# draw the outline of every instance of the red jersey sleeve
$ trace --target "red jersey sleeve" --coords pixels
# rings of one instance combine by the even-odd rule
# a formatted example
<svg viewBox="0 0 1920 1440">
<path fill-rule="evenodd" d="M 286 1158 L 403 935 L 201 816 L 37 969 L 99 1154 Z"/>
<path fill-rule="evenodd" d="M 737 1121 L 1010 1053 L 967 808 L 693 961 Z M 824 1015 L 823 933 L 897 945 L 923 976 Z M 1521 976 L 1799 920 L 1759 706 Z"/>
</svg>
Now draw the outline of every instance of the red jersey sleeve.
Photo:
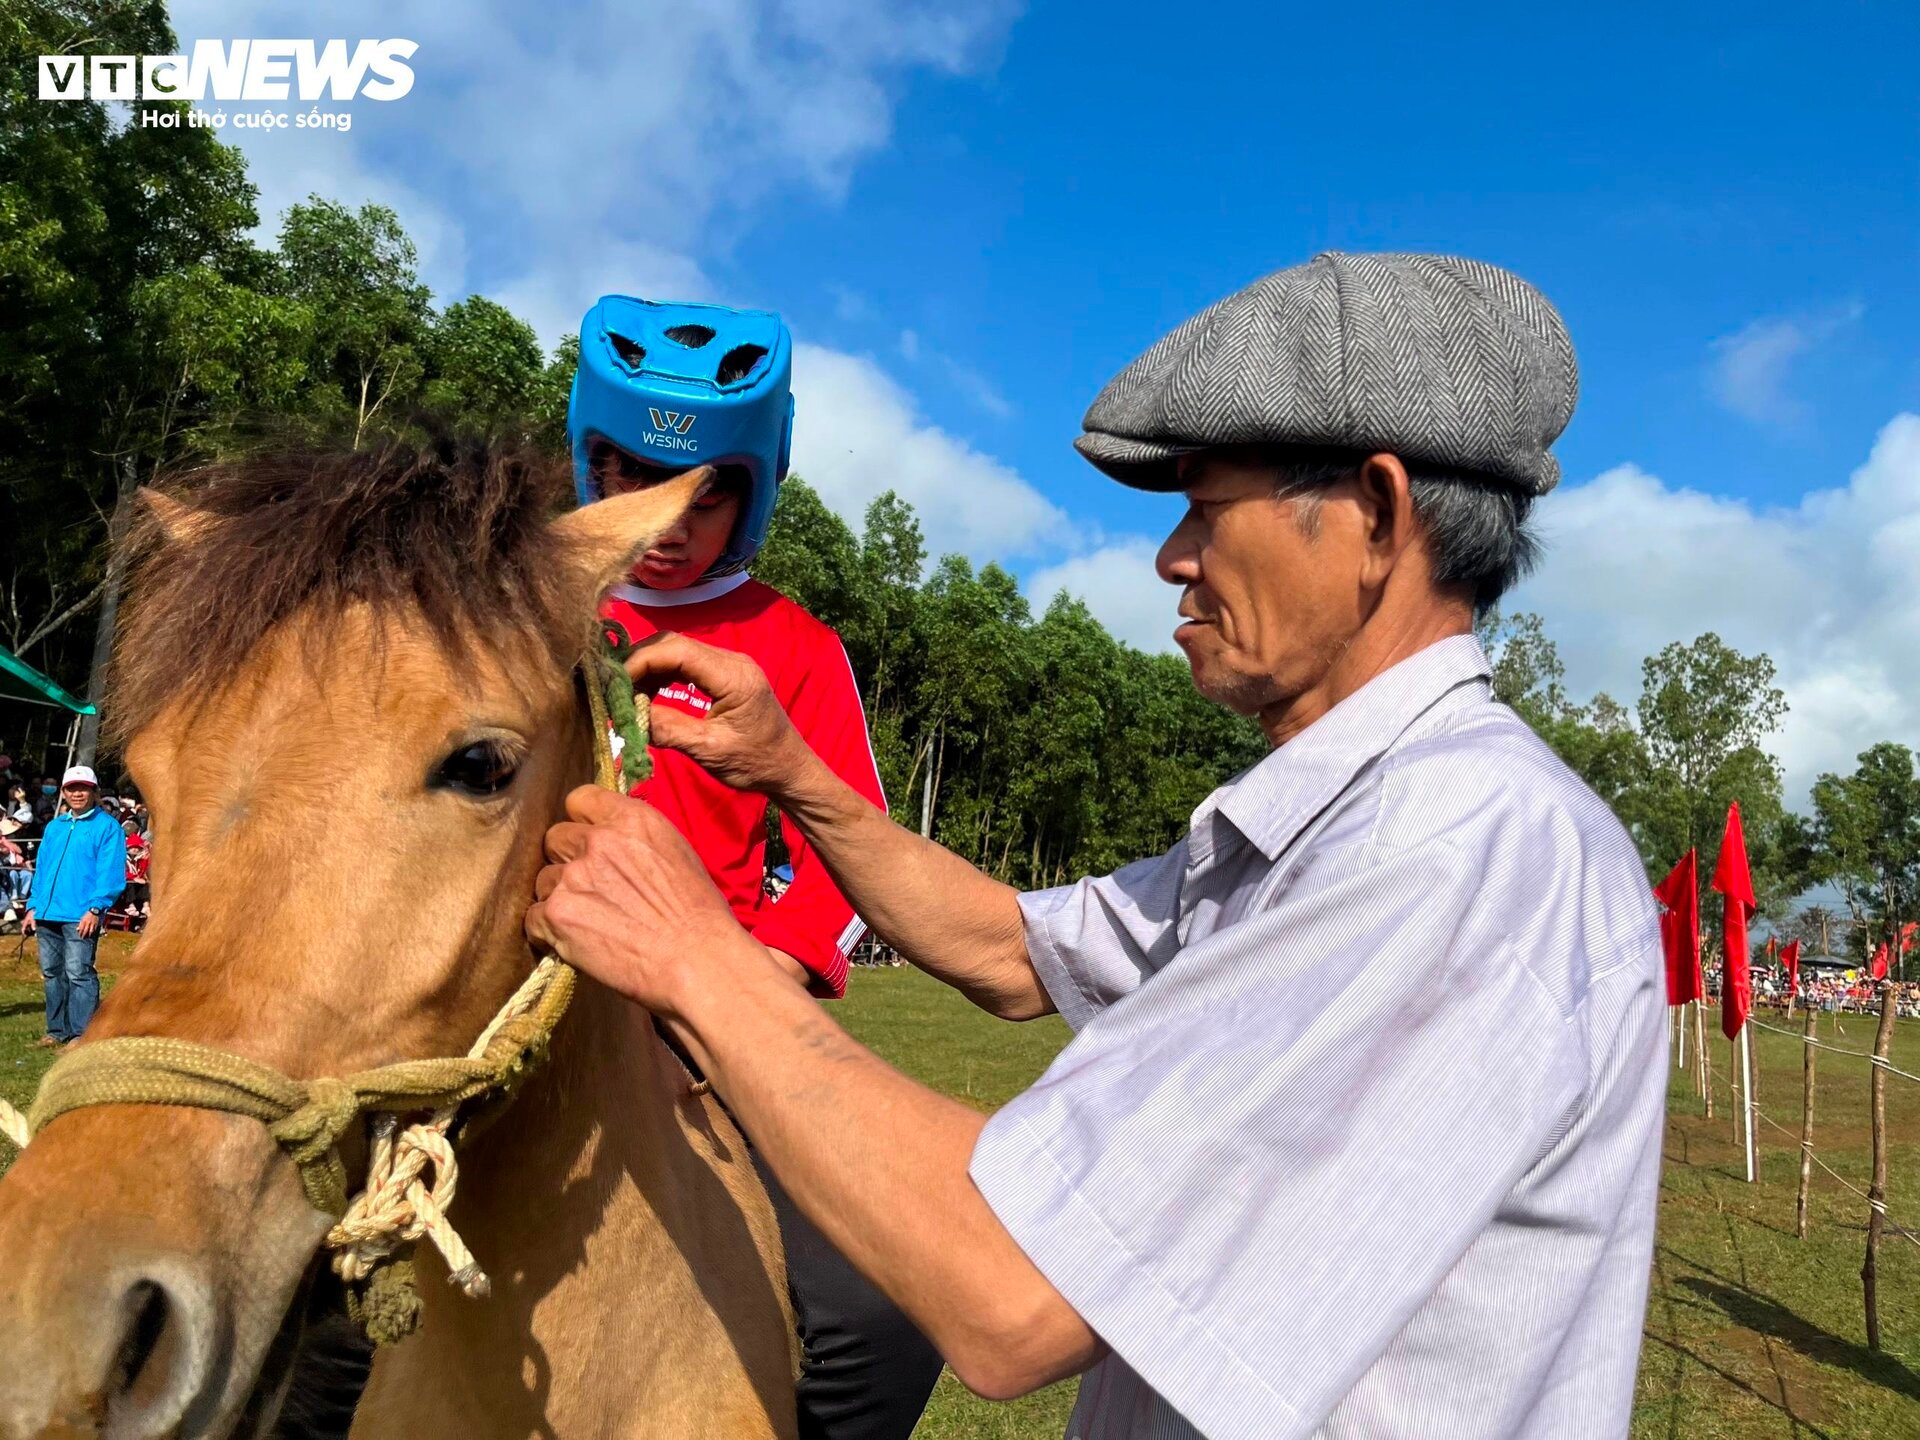
<svg viewBox="0 0 1920 1440">
<path fill-rule="evenodd" d="M 884 812 L 886 804 L 869 739 L 863 708 L 849 660 L 836 632 L 822 624 L 808 626 L 804 655 L 793 656 L 799 683 L 785 703 L 790 719 L 817 755 L 846 783 Z M 849 959 L 866 929 L 802 834 L 783 819 L 782 824 L 795 877 L 785 894 L 761 916 L 752 933 L 762 944 L 789 954 L 817 977 L 817 988 L 837 999 L 844 995 Z"/>
</svg>

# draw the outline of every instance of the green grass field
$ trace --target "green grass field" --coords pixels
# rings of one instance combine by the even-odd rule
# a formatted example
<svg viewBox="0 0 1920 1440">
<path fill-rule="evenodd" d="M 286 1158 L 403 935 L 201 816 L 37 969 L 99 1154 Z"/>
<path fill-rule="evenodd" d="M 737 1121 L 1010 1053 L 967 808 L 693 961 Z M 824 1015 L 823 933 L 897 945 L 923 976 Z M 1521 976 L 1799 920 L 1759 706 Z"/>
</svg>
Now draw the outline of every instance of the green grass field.
<svg viewBox="0 0 1920 1440">
<path fill-rule="evenodd" d="M 1670 1098 L 1654 1290 L 1645 1329 L 1633 1440 L 1763 1440 L 1776 1436 L 1823 1440 L 1920 1438 L 1920 1246 L 1891 1232 L 1883 1243 L 1880 1268 L 1882 1351 L 1866 1349 L 1859 1279 L 1866 1206 L 1816 1170 L 1809 1239 L 1794 1238 L 1801 1086 L 1799 1040 L 1758 1031 L 1755 1052 L 1761 1108 L 1792 1135 L 1761 1127 L 1761 1184 L 1747 1186 L 1723 1097 L 1711 1122 L 1702 1117 L 1688 1076 L 1675 1075 Z M 984 1111 L 1004 1102 L 1039 1074 L 1068 1037 L 1057 1019 L 1021 1026 L 1000 1024 L 916 972 L 859 970 L 853 975 L 851 999 L 833 1010 L 852 1033 L 911 1075 Z M 1070 1383 L 1003 1407 L 978 1401 L 944 1376 L 915 1440 L 1058 1440 L 1071 1404 Z M 1822 1053 L 1816 1107 L 1816 1150 L 1843 1177 L 1864 1189 L 1868 1177 L 1866 1063 Z M 29 1045 L 40 1032 L 40 987 L 28 956 L 16 959 L 11 937 L 0 943 L 0 1096 L 24 1105 L 50 1058 Z M 1920 1083 L 1889 1081 L 1891 1214 L 1920 1226 Z M 1869 1016 L 1822 1020 L 1819 1038 L 1854 1049 L 1869 1048 L 1874 1028 Z M 1920 1074 L 1920 1024 L 1907 1023 L 1895 1035 L 1894 1064 Z M 1715 1035 L 1711 1052 L 1717 1080 L 1727 1074 L 1730 1047 Z M 126 938 L 113 936 L 102 958 L 110 970 L 125 952 Z M 0 1140 L 0 1166 L 11 1153 Z"/>
</svg>

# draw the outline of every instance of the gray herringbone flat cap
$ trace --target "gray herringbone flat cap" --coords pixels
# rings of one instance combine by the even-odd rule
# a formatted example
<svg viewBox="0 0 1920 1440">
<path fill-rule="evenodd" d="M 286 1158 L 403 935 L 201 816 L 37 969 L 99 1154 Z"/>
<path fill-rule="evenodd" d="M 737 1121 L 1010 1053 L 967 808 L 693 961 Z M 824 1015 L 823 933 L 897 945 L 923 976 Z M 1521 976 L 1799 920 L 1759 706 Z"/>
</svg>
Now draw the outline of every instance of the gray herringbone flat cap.
<svg viewBox="0 0 1920 1440">
<path fill-rule="evenodd" d="M 1111 477 L 1145 490 L 1178 490 L 1173 461 L 1180 454 L 1215 445 L 1249 443 L 1365 449 L 1498 478 L 1539 496 L 1559 482 L 1559 467 L 1549 448 L 1571 418 L 1578 391 L 1577 363 L 1564 322 L 1546 297 L 1509 271 L 1473 260 L 1439 255 L 1329 253 L 1267 276 L 1190 318 L 1130 364 L 1103 389 L 1086 414 L 1076 449 Z"/>
</svg>

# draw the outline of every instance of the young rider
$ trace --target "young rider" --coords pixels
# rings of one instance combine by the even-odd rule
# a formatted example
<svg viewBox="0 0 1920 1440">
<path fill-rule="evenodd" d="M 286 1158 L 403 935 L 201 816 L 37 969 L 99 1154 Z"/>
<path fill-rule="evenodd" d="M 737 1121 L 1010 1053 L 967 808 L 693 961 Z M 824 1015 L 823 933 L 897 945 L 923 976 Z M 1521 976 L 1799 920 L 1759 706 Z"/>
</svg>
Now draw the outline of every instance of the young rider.
<svg viewBox="0 0 1920 1440">
<path fill-rule="evenodd" d="M 746 567 L 762 545 L 788 462 L 792 423 L 790 333 L 776 314 L 697 304 L 664 304 L 610 294 L 585 315 L 569 412 L 569 432 L 581 504 L 657 483 L 694 465 L 715 466 L 715 480 L 611 593 L 601 617 L 636 642 L 660 631 L 677 631 L 754 658 L 809 743 L 850 785 L 881 809 L 885 805 L 850 664 L 837 634 L 789 599 L 749 576 Z M 907 1440 L 939 1373 L 940 1358 L 900 1311 L 860 1276 L 795 1208 L 762 1166 L 782 1229 L 805 1361 L 798 1389 L 802 1440 Z M 730 789 L 678 751 L 655 749 L 652 777 L 634 790 L 686 835 L 735 915 L 794 979 L 819 996 L 837 998 L 844 992 L 848 960 L 865 928 L 797 829 L 780 823 L 793 874 L 784 891 L 768 886 L 766 802 Z M 693 687 L 674 686 L 656 695 L 653 703 L 700 715 L 712 702 Z"/>
</svg>

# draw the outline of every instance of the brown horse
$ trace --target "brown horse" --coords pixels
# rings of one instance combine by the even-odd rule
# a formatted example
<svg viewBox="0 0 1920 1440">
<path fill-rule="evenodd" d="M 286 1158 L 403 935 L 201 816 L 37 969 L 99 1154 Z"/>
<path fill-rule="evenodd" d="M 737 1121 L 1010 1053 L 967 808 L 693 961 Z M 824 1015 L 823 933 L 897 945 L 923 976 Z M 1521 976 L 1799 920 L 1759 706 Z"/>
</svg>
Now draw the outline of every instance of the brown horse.
<svg viewBox="0 0 1920 1440">
<path fill-rule="evenodd" d="M 461 1055 L 533 965 L 520 925 L 548 826 L 591 771 L 589 719 L 572 673 L 601 591 L 680 513 L 698 478 L 553 517 L 558 476 L 524 458 L 445 443 L 421 452 L 258 458 L 202 472 L 186 505 L 157 496 L 130 558 L 131 607 L 116 663 L 112 711 L 156 826 L 153 923 L 85 1038 L 162 1035 L 218 1046 L 298 1077 L 337 1076 L 407 1058 Z M 353 1434 L 378 1437 L 790 1436 L 794 1430 L 792 1329 L 776 1224 L 738 1133 L 710 1096 L 698 1095 L 638 1010 L 583 980 L 545 1068 L 463 1153 L 452 1220 L 493 1280 L 489 1300 L 464 1299 L 421 1247 L 422 1331 L 378 1355 Z M 0 1437 L 271 1434 L 329 1221 L 306 1201 L 294 1166 L 256 1120 L 183 1107 L 101 1106 L 53 1119 L 0 1184 Z"/>
</svg>

